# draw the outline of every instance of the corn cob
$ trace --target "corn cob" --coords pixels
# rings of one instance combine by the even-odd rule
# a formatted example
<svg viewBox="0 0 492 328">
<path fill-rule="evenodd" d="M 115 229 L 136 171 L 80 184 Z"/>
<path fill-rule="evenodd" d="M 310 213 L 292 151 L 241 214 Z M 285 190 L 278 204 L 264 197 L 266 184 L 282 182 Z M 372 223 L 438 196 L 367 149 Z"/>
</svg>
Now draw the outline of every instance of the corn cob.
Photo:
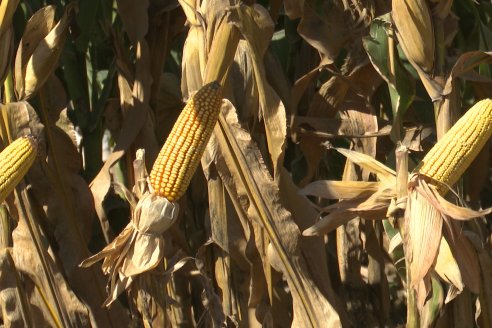
<svg viewBox="0 0 492 328">
<path fill-rule="evenodd" d="M 219 83 L 215 82 L 211 82 L 200 89 L 192 96 L 179 116 L 171 131 L 154 164 L 150 176 L 150 183 L 155 193 L 172 201 L 179 199 L 185 192 L 197 167 L 217 121 L 221 105 L 221 87 Z"/>
<path fill-rule="evenodd" d="M 453 186 L 469 166 L 479 153 L 491 136 L 492 132 L 492 99 L 485 99 L 477 103 L 463 115 L 426 155 L 417 169 L 419 173 L 428 177 L 437 182 L 438 191 L 443 195 L 447 189 L 446 185 Z"/>
<path fill-rule="evenodd" d="M 4 201 L 22 179 L 25 175 L 33 163 L 35 159 L 37 151 L 37 145 L 33 138 L 29 137 L 22 137 L 17 139 L 5 148 L 0 154 L 0 201 Z"/>
</svg>

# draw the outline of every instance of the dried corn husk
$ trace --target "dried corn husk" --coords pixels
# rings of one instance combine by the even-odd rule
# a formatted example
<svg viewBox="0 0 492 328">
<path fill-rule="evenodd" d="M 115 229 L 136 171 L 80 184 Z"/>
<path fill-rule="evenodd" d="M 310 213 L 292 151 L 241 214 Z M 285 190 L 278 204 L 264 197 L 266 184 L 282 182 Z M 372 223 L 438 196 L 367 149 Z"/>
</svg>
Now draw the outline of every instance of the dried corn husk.
<svg viewBox="0 0 492 328">
<path fill-rule="evenodd" d="M 433 67 L 434 62 L 435 44 L 433 26 L 429 8 L 425 0 L 392 0 L 392 16 L 398 32 L 398 39 L 400 44 L 408 59 L 420 67 L 427 72 L 431 72 Z"/>
<path fill-rule="evenodd" d="M 176 220 L 179 209 L 178 204 L 172 203 L 166 199 L 150 193 L 148 189 L 146 179 L 141 179 L 136 182 L 135 196 L 123 186 L 119 184 L 115 186 L 128 200 L 132 208 L 132 217 L 130 222 L 120 234 L 100 252 L 83 261 L 80 266 L 87 267 L 103 259 L 102 271 L 110 276 L 110 293 L 103 305 L 108 306 L 125 290 L 129 288 L 136 276 L 157 267 L 163 258 L 165 249 L 165 241 L 162 235 Z M 135 172 L 141 172 L 144 164 L 142 152 L 137 152 L 137 160 L 135 160 Z M 141 196 L 137 203 L 137 196 Z"/>
<path fill-rule="evenodd" d="M 64 14 L 56 25 L 54 20 L 55 10 L 55 6 L 46 6 L 34 14 L 28 22 L 17 51 L 15 62 L 15 89 L 18 99 L 28 99 L 42 87 L 56 67 L 68 32 L 69 25 L 74 15 L 75 7 L 75 3 L 67 4 Z"/>
</svg>

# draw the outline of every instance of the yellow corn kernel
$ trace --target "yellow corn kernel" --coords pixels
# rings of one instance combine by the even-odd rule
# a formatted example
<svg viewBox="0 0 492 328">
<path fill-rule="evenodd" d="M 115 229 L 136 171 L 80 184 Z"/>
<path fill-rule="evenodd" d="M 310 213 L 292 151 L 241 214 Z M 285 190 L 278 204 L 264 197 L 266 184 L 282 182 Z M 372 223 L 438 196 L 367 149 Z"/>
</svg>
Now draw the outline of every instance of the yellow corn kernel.
<svg viewBox="0 0 492 328">
<path fill-rule="evenodd" d="M 29 137 L 22 137 L 17 139 L 5 148 L 0 154 L 0 202 L 4 201 L 26 174 L 36 158 L 37 150 L 37 145 L 33 138 Z"/>
<path fill-rule="evenodd" d="M 417 171 L 437 182 L 438 191 L 442 194 L 446 192 L 446 185 L 453 186 L 469 166 L 479 153 L 491 136 L 492 132 L 492 99 L 485 99 L 480 101 L 470 108 L 436 144 L 428 153 L 424 158 Z"/>
<path fill-rule="evenodd" d="M 197 167 L 217 121 L 220 111 L 222 96 L 221 94 L 222 90 L 219 82 L 211 82 L 200 89 L 190 98 L 174 125 L 153 166 L 150 176 L 150 183 L 155 193 L 172 201 L 179 199 L 185 192 Z"/>
</svg>

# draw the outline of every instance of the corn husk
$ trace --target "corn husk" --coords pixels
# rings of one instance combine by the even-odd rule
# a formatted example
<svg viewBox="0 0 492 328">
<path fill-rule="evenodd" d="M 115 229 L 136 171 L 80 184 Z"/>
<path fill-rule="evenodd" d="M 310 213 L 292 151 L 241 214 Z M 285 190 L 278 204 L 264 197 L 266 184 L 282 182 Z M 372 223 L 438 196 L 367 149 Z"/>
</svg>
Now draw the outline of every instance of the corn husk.
<svg viewBox="0 0 492 328">
<path fill-rule="evenodd" d="M 19 99 L 28 99 L 41 88 L 56 68 L 65 42 L 71 20 L 74 16 L 75 4 L 66 5 L 65 13 L 56 25 L 54 20 L 55 6 L 46 6 L 34 14 L 28 22 L 20 43 L 15 60 L 15 91 Z"/>
<path fill-rule="evenodd" d="M 392 0 L 392 16 L 398 32 L 398 39 L 401 46 L 408 59 L 420 67 L 426 72 L 431 72 L 434 64 L 435 43 L 433 25 L 429 8 L 425 0 Z"/>
<path fill-rule="evenodd" d="M 162 234 L 175 222 L 179 211 L 179 205 L 171 202 L 148 191 L 146 179 L 138 179 L 136 183 L 134 195 L 123 186 L 115 183 L 115 188 L 128 200 L 132 208 L 132 217 L 130 222 L 120 234 L 100 252 L 83 261 L 80 266 L 87 267 L 103 259 L 102 271 L 109 276 L 110 293 L 103 305 L 109 306 L 123 291 L 127 290 L 138 275 L 156 268 L 161 262 L 164 257 L 166 242 Z M 144 160 L 138 154 L 135 163 L 135 171 L 142 171 Z"/>
</svg>

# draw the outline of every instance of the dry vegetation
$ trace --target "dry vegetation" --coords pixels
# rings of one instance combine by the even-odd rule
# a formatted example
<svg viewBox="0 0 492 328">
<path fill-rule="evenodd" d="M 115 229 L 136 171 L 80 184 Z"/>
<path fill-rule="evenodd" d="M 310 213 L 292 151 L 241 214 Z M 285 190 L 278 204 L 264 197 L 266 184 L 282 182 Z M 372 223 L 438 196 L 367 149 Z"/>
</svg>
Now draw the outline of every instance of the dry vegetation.
<svg viewBox="0 0 492 328">
<path fill-rule="evenodd" d="M 0 0 L 0 75 L 1 81 L 0 134 L 2 151 L 0 158 L 0 327 L 272 327 L 492 327 L 492 227 L 487 220 L 492 192 L 489 138 L 492 128 L 492 52 L 492 4 L 479 0 L 84 0 Z M 207 83 L 224 99 L 205 100 L 196 93 Z M 199 123 L 172 127 L 188 101 L 183 115 Z M 215 110 L 205 125 L 192 110 Z M 168 135 L 169 139 L 149 179 L 153 165 Z"/>
</svg>

